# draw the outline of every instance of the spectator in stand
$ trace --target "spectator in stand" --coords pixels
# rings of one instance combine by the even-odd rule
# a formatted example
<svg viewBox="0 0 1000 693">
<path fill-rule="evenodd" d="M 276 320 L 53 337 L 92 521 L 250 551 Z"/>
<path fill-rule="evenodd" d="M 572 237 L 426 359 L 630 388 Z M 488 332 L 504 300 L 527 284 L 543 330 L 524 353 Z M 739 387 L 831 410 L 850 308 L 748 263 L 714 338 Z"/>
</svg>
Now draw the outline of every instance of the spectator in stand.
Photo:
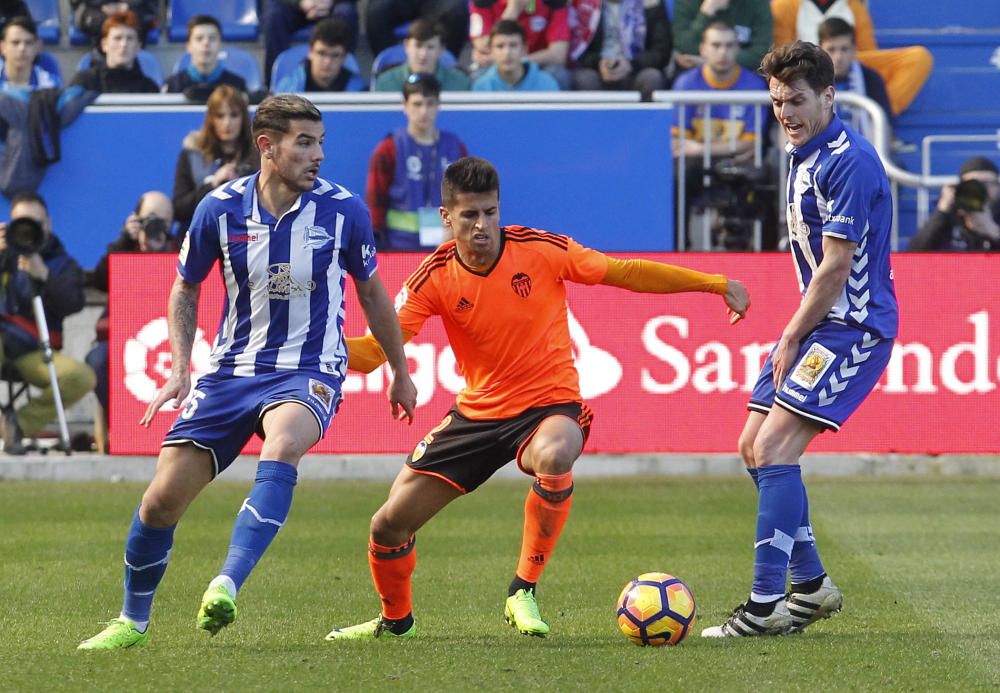
<svg viewBox="0 0 1000 693">
<path fill-rule="evenodd" d="M 336 17 L 342 20 L 348 29 L 347 48 L 349 53 L 354 51 L 358 32 L 358 19 L 357 0 L 269 0 L 266 4 L 263 21 L 261 27 L 265 43 L 264 79 L 269 83 L 273 64 L 279 54 L 291 45 L 292 36 L 300 29 L 327 17 Z"/>
<path fill-rule="evenodd" d="M 856 58 L 857 51 L 854 28 L 844 20 L 838 17 L 831 17 L 820 23 L 818 40 L 820 47 L 829 54 L 833 62 L 835 71 L 835 88 L 837 93 L 849 92 L 869 97 L 876 101 L 891 121 L 893 113 L 883 80 L 877 72 L 863 65 Z M 874 130 L 870 115 L 864 109 L 847 107 L 838 100 L 835 104 L 835 111 L 840 118 L 867 139 L 873 141 Z"/>
<path fill-rule="evenodd" d="M 910 105 L 928 78 L 933 66 L 933 56 L 924 46 L 913 46 L 882 50 L 878 49 L 871 17 L 862 0 L 770 0 L 774 21 L 774 40 L 776 47 L 791 43 L 797 39 L 819 44 L 819 26 L 826 18 L 839 17 L 855 28 L 858 61 L 878 72 L 883 78 L 892 108 L 891 115 L 899 115 Z"/>
<path fill-rule="evenodd" d="M 679 106 L 678 119 L 686 137 L 682 140 L 678 137 L 680 129 L 674 128 L 674 157 L 684 154 L 685 197 L 691 207 L 713 208 L 713 200 L 702 195 L 706 192 L 704 179 L 719 163 L 749 164 L 753 158 L 757 128 L 761 127 L 761 137 L 764 137 L 764 113 L 761 107 L 718 104 L 709 106 Z M 736 60 L 740 49 L 736 29 L 723 20 L 712 20 L 704 30 L 699 52 L 703 64 L 679 75 L 672 86 L 675 91 L 732 90 L 767 91 L 767 84 L 756 72 L 743 68 Z M 735 231 L 720 226 L 713 231 L 713 244 L 731 249 L 743 249 Z M 703 157 L 707 146 L 710 155 L 709 170 L 705 168 Z M 692 233 L 692 243 L 700 237 Z M 706 138 L 709 119 L 711 128 Z"/>
<path fill-rule="evenodd" d="M 944 186 L 935 211 L 910 242 L 908 249 L 912 251 L 942 251 L 995 252 L 1000 251 L 1000 180 L 996 163 L 985 157 L 978 156 L 965 160 L 960 169 L 960 181 L 957 186 L 953 185 Z"/>
<path fill-rule="evenodd" d="M 158 25 L 159 0 L 131 0 L 112 2 L 105 0 L 70 0 L 75 24 L 80 30 L 90 36 L 94 45 L 98 45 L 105 35 L 104 24 L 111 16 L 127 12 L 133 13 L 137 23 L 136 28 L 140 43 L 144 45 L 148 31 Z"/>
<path fill-rule="evenodd" d="M 490 32 L 489 42 L 492 65 L 472 83 L 473 91 L 555 91 L 560 89 L 554 77 L 543 71 L 534 63 L 525 57 L 526 53 L 525 31 L 519 23 L 513 20 L 501 20 L 494 25 Z"/>
<path fill-rule="evenodd" d="M 417 19 L 425 19 L 440 22 L 444 29 L 444 45 L 455 57 L 460 55 L 468 38 L 469 20 L 469 12 L 467 0 L 369 0 L 365 14 L 366 35 L 373 55 L 377 55 L 382 51 L 399 42 L 395 32 L 402 26 Z"/>
<path fill-rule="evenodd" d="M 57 416 L 54 392 L 38 338 L 33 306 L 33 296 L 41 296 L 53 349 L 61 349 L 63 320 L 84 307 L 84 274 L 78 263 L 68 255 L 60 239 L 51 230 L 51 220 L 44 200 L 36 193 L 20 193 L 11 200 L 11 222 L 0 224 L 0 333 L 2 340 L 0 363 L 9 362 L 25 381 L 42 391 L 16 411 L 5 407 L 2 418 L 4 453 L 24 455 L 23 436 L 33 437 Z M 94 374 L 88 366 L 56 351 L 52 356 L 63 404 L 68 408 L 94 388 Z M 12 227 L 15 220 L 33 222 L 40 233 L 40 243 L 32 248 L 14 248 Z"/>
<path fill-rule="evenodd" d="M 163 86 L 163 93 L 183 93 L 188 100 L 204 104 L 215 88 L 221 85 L 229 85 L 240 91 L 247 92 L 247 86 L 244 79 L 238 75 L 225 69 L 220 62 L 220 52 L 222 48 L 222 34 L 220 22 L 214 16 L 201 14 L 192 16 L 187 23 L 188 35 L 186 50 L 191 59 L 187 68 L 168 77 Z"/>
<path fill-rule="evenodd" d="M 159 93 L 159 88 L 155 82 L 143 73 L 137 59 L 139 48 L 139 24 L 134 13 L 128 11 L 110 16 L 105 20 L 100 45 L 104 58 L 103 64 L 95 60 L 89 67 L 78 72 L 72 81 L 72 85 L 83 87 L 85 90 L 106 93 Z"/>
<path fill-rule="evenodd" d="M 527 58 L 555 77 L 561 89 L 571 89 L 572 78 L 567 68 L 569 51 L 568 0 L 470 0 L 469 36 L 473 46 L 472 62 L 474 74 L 486 69 L 491 63 L 489 36 L 494 24 L 502 19 L 511 19 L 519 22 L 526 31 Z"/>
<path fill-rule="evenodd" d="M 41 49 L 35 22 L 29 16 L 18 16 L 12 18 L 4 24 L 0 30 L 0 55 L 3 59 L 0 65 L 0 90 L 9 90 L 15 88 L 30 91 L 41 88 L 58 88 L 62 86 L 60 76 L 47 71 L 35 63 Z"/>
<path fill-rule="evenodd" d="M 308 57 L 297 66 L 295 70 L 280 80 L 274 87 L 275 93 L 292 92 L 356 92 L 365 90 L 368 86 L 361 77 L 344 66 L 345 60 L 349 53 L 349 38 L 347 25 L 339 18 L 331 17 L 319 21 L 311 31 Z"/>
<path fill-rule="evenodd" d="M 173 210 L 170 199 L 160 191 L 149 191 L 140 196 L 134 211 L 128 215 L 118 238 L 110 244 L 96 265 L 93 276 L 93 287 L 107 294 L 109 288 L 108 277 L 109 255 L 123 253 L 163 253 L 176 252 L 177 246 L 170 232 L 173 221 Z M 106 309 L 97 322 L 97 339 L 95 345 L 88 353 L 85 360 L 97 376 L 94 391 L 102 410 L 98 415 L 104 415 L 109 411 L 108 391 L 108 313 Z"/>
<path fill-rule="evenodd" d="M 683 70 L 690 69 L 701 64 L 699 45 L 705 29 L 710 22 L 717 19 L 725 21 L 736 30 L 739 46 L 736 62 L 745 68 L 756 71 L 764 55 L 771 48 L 773 32 L 773 23 L 768 0 L 675 0 L 674 12 L 672 23 L 676 65 Z"/>
<path fill-rule="evenodd" d="M 412 74 L 434 74 L 443 91 L 464 91 L 470 88 L 470 78 L 463 72 L 455 68 L 445 68 L 440 62 L 440 57 L 444 49 L 443 42 L 444 29 L 440 23 L 424 19 L 417 19 L 410 24 L 407 37 L 403 43 L 407 59 L 403 64 L 386 70 L 375 77 L 375 91 L 400 92 Z"/>
<path fill-rule="evenodd" d="M 570 58 L 576 65 L 573 75 L 575 89 L 581 90 L 638 90 L 645 100 L 651 100 L 652 91 L 667 88 L 669 82 L 666 71 L 671 62 L 673 46 L 671 23 L 664 2 L 645 3 L 641 0 L 572 0 L 570 7 Z"/>
<path fill-rule="evenodd" d="M 466 147 L 454 133 L 438 130 L 436 122 L 442 86 L 433 75 L 416 73 L 409 76 L 402 89 L 407 126 L 387 135 L 376 147 L 371 158 L 367 182 L 366 197 L 376 238 L 382 249 L 405 250 L 432 250 L 446 239 L 439 212 L 441 204 L 441 183 L 444 171 L 451 163 L 467 155 Z"/>
<path fill-rule="evenodd" d="M 178 237 L 181 241 L 191 221 L 196 207 L 203 197 L 217 187 L 237 177 L 250 174 L 259 168 L 257 148 L 253 141 L 247 100 L 244 93 L 230 86 L 224 85 L 217 88 L 208 99 L 206 113 L 201 129 L 190 133 L 186 136 L 176 164 L 173 194 L 173 210 L 178 226 Z"/>
</svg>

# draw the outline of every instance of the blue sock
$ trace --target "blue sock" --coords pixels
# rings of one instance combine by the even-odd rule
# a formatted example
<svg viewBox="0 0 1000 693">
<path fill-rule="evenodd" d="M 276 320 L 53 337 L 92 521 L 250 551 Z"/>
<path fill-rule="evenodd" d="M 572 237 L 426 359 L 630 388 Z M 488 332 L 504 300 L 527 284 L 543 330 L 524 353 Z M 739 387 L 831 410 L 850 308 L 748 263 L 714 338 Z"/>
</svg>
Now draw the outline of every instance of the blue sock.
<svg viewBox="0 0 1000 693">
<path fill-rule="evenodd" d="M 228 553 L 220 574 L 231 578 L 238 591 L 287 518 L 297 477 L 296 466 L 278 461 L 261 460 L 258 465 L 255 483 L 236 518 Z"/>
<path fill-rule="evenodd" d="M 809 509 L 807 492 L 803 483 L 802 490 L 802 518 L 794 538 L 794 544 L 790 559 L 789 566 L 792 584 L 801 584 L 817 578 L 825 573 L 823 566 L 817 551 L 809 518 Z"/>
<path fill-rule="evenodd" d="M 758 483 L 759 493 L 755 551 L 754 578 L 751 599 L 758 602 L 768 602 L 776 600 L 784 596 L 789 559 L 794 545 L 794 538 L 802 517 L 802 492 L 801 471 L 798 464 L 790 465 L 772 465 L 758 468 Z"/>
<path fill-rule="evenodd" d="M 755 467 L 747 467 L 746 470 L 752 479 L 755 486 L 759 491 L 759 470 Z"/>
<path fill-rule="evenodd" d="M 148 620 L 155 591 L 165 572 L 172 547 L 175 525 L 167 528 L 157 528 L 146 525 L 139 520 L 139 507 L 137 507 L 128 534 L 125 551 L 125 566 L 124 597 L 122 614 L 139 624 L 143 631 Z"/>
</svg>

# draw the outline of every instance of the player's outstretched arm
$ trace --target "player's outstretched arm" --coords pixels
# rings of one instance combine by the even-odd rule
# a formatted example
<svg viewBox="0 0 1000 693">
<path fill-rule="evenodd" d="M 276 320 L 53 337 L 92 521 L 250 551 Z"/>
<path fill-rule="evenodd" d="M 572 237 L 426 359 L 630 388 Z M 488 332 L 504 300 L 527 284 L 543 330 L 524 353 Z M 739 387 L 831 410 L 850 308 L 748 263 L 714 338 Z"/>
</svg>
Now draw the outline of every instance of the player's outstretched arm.
<svg viewBox="0 0 1000 693">
<path fill-rule="evenodd" d="M 191 385 L 190 372 L 191 353 L 197 328 L 197 308 L 200 291 L 200 284 L 186 282 L 179 275 L 173 284 L 168 302 L 168 336 L 171 347 L 172 365 L 170 377 L 150 404 L 140 421 L 141 425 L 148 427 L 157 411 L 169 400 L 173 399 L 175 406 L 179 407 L 189 393 Z"/>
<path fill-rule="evenodd" d="M 709 274 L 674 265 L 641 259 L 622 260 L 609 257 L 607 272 L 601 283 L 643 293 L 707 292 L 722 295 L 730 311 L 730 322 L 734 323 L 745 316 L 750 304 L 748 293 L 742 283 L 719 274 Z"/>
<path fill-rule="evenodd" d="M 378 275 L 374 273 L 368 280 L 355 282 L 361 307 L 365 314 L 370 329 L 393 373 L 393 377 L 388 392 L 393 417 L 397 419 L 406 418 L 411 425 L 416 404 L 416 389 L 409 376 L 407 360 L 403 348 L 403 339 L 399 322 L 392 304 Z"/>
</svg>

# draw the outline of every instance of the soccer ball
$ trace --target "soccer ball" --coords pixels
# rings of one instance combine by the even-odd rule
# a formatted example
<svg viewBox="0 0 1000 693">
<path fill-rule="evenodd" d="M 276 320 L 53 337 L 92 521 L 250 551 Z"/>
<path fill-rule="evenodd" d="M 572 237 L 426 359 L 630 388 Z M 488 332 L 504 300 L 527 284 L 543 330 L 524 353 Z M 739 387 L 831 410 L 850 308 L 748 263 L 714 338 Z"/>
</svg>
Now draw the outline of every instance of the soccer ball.
<svg viewBox="0 0 1000 693">
<path fill-rule="evenodd" d="M 634 644 L 644 646 L 671 646 L 680 643 L 686 636 L 696 620 L 696 607 L 693 595 L 688 588 L 679 578 L 665 573 L 653 572 L 640 575 L 626 584 L 616 603 L 616 615 L 619 629 Z"/>
</svg>

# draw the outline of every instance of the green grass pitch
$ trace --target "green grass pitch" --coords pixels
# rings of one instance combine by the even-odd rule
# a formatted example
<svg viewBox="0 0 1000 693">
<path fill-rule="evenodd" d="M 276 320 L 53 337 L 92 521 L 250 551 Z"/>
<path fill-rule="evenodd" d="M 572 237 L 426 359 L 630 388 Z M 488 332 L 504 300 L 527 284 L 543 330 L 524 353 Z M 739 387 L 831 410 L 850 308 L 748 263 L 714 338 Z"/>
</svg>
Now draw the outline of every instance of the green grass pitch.
<svg viewBox="0 0 1000 693">
<path fill-rule="evenodd" d="M 117 614 L 121 597 L 123 540 L 142 487 L 136 484 L 0 482 L 0 690 L 290 691 L 295 690 L 638 690 L 996 690 L 1000 685 L 1000 512 L 1000 479 L 816 479 L 809 482 L 813 521 L 826 565 L 845 593 L 845 612 L 797 637 L 706 642 L 698 637 L 701 626 L 719 623 L 750 587 L 755 498 L 749 479 L 580 479 L 577 483 L 573 514 L 539 589 L 540 606 L 553 631 L 547 639 L 521 637 L 502 621 L 502 604 L 518 553 L 525 483 L 495 481 L 453 504 L 419 533 L 414 592 L 419 638 L 408 642 L 326 643 L 322 637 L 333 627 L 372 618 L 378 612 L 365 555 L 368 520 L 388 491 L 385 482 L 302 482 L 289 521 L 239 596 L 239 620 L 213 639 L 193 626 L 201 593 L 223 560 L 234 515 L 248 486 L 220 481 L 202 493 L 180 525 L 170 566 L 155 602 L 150 641 L 145 648 L 109 653 L 77 653 L 75 645 Z M 699 605 L 699 621 L 692 636 L 676 648 L 638 648 L 617 633 L 612 604 L 625 582 L 638 573 L 657 570 L 677 574 L 688 583 Z"/>
</svg>

